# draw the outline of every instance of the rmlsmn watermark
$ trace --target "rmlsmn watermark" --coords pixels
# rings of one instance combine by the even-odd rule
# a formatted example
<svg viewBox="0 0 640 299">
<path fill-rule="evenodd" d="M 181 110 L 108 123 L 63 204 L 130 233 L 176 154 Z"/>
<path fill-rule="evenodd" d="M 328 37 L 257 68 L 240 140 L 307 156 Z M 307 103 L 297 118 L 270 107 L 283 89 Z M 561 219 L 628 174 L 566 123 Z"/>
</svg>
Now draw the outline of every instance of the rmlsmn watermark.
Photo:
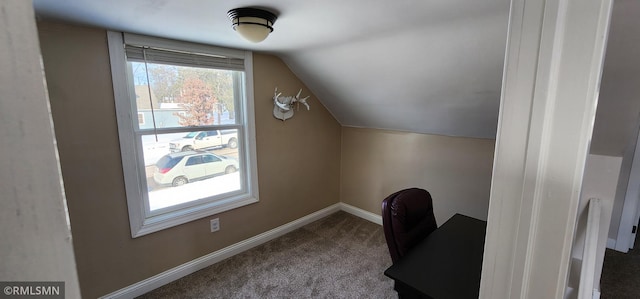
<svg viewBox="0 0 640 299">
<path fill-rule="evenodd" d="M 64 299 L 65 295 L 65 282 L 29 282 L 23 281 L 21 282 L 0 282 L 0 288 L 3 292 L 0 292 L 0 299 L 36 298 L 40 299 L 44 298 L 51 299 Z"/>
</svg>

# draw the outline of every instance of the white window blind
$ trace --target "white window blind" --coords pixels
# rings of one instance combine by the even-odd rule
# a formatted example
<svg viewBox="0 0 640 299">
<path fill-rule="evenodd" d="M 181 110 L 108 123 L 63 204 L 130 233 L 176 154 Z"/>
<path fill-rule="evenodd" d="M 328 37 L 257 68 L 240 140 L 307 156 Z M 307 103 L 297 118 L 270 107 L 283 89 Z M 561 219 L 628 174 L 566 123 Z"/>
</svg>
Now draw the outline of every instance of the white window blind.
<svg viewBox="0 0 640 299">
<path fill-rule="evenodd" d="M 198 53 L 192 53 L 163 49 L 154 48 L 147 46 L 130 45 L 128 43 L 125 47 L 125 52 L 128 60 L 142 62 L 146 61 L 150 62 L 180 66 L 186 66 L 191 67 L 195 66 L 209 68 L 241 71 L 245 71 L 244 59 L 238 58 L 221 56 Z"/>
</svg>

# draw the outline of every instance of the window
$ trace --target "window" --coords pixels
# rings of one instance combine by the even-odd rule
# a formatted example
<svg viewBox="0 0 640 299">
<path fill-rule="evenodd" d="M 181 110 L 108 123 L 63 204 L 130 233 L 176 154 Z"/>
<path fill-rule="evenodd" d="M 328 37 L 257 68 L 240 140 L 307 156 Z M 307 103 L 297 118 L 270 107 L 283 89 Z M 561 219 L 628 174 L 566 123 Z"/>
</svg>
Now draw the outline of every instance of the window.
<svg viewBox="0 0 640 299">
<path fill-rule="evenodd" d="M 196 156 L 194 157 L 190 157 L 187 161 L 186 166 L 189 166 L 201 164 L 203 163 L 202 158 L 202 156 Z"/>
<path fill-rule="evenodd" d="M 204 163 L 212 163 L 221 161 L 220 159 L 212 155 L 206 155 L 202 157 L 204 158 L 203 159 Z"/>
<path fill-rule="evenodd" d="M 253 108 L 252 53 L 248 52 L 130 34 L 109 32 L 108 37 L 122 160 L 132 236 L 136 237 L 258 201 Z"/>
</svg>

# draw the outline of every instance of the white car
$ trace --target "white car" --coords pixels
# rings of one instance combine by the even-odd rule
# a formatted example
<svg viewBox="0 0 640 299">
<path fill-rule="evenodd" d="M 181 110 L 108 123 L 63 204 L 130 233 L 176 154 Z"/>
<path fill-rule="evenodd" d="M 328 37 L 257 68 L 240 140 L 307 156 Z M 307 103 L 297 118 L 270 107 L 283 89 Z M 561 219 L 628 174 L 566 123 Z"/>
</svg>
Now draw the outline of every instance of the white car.
<svg viewBox="0 0 640 299">
<path fill-rule="evenodd" d="M 209 148 L 226 147 L 233 149 L 237 148 L 238 144 L 237 133 L 237 129 L 231 129 L 229 130 L 194 131 L 189 133 L 181 138 L 172 140 L 169 144 L 171 152 L 189 151 Z"/>
<path fill-rule="evenodd" d="M 180 186 L 192 181 L 201 180 L 223 174 L 233 173 L 239 169 L 238 161 L 232 158 L 217 155 L 205 152 L 189 151 L 173 153 L 164 156 L 157 162 L 153 177 L 155 182 L 160 185 Z"/>
</svg>

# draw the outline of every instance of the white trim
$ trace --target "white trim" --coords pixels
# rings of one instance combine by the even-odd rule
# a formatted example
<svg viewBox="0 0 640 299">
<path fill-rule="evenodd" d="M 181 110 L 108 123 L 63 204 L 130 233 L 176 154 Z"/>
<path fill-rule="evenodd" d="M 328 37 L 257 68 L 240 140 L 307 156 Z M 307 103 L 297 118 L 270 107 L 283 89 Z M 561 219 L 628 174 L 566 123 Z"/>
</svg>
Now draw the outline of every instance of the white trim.
<svg viewBox="0 0 640 299">
<path fill-rule="evenodd" d="M 339 202 L 340 209 L 345 212 L 349 213 L 353 215 L 369 221 L 379 225 L 382 225 L 382 216 L 356 207 L 342 202 L 340 204 Z"/>
<path fill-rule="evenodd" d="M 126 72 L 126 58 L 124 53 L 122 33 L 118 32 L 108 31 L 107 36 L 110 61 L 115 102 L 120 149 L 121 152 L 129 152 L 135 147 L 133 131 L 127 128 L 133 128 L 131 102 L 128 100 L 131 95 L 129 93 Z M 123 170 L 132 168 L 134 171 L 124 171 L 124 180 L 131 183 L 125 185 L 125 189 L 127 200 L 128 213 L 130 218 L 130 225 L 132 236 L 135 236 L 138 231 L 142 228 L 143 216 L 145 209 L 142 199 L 135 202 L 128 199 L 138 198 L 142 198 L 137 186 L 140 186 L 139 177 L 135 169 L 138 164 L 137 155 L 121 155 L 121 159 Z"/>
<path fill-rule="evenodd" d="M 134 238 L 225 211 L 254 203 L 259 201 L 254 114 L 253 70 L 252 51 L 235 50 L 145 36 L 108 31 L 107 35 L 110 58 L 120 144 L 131 233 Z M 133 118 L 135 101 L 130 100 L 135 97 L 131 75 L 127 70 L 127 62 L 124 47 L 125 42 L 141 43 L 162 48 L 169 48 L 194 52 L 213 54 L 219 52 L 224 55 L 242 58 L 245 66 L 242 88 L 244 97 L 237 101 L 241 123 L 233 126 L 242 133 L 242 142 L 239 148 L 241 167 L 241 191 L 211 197 L 173 206 L 164 214 L 151 213 L 148 204 L 148 193 L 144 187 L 145 183 L 143 151 L 139 136 L 140 132 L 134 133 L 138 120 L 137 116 Z M 187 131 L 193 129 L 180 127 L 161 131 Z"/>
<path fill-rule="evenodd" d="M 171 212 L 164 215 L 152 216 L 144 220 L 143 224 L 132 237 L 138 237 L 185 223 L 233 209 L 258 202 L 258 199 L 254 197 L 249 197 L 245 194 L 239 194 L 241 195 L 228 197 L 222 200 L 216 201 L 195 206 L 177 211 Z"/>
<path fill-rule="evenodd" d="M 341 210 L 342 204 L 338 203 L 273 229 L 229 246 L 178 266 L 146 279 L 101 297 L 99 298 L 132 298 L 136 297 L 202 269 L 228 258 L 274 239 Z"/>
<path fill-rule="evenodd" d="M 247 189 L 258 202 L 259 200 L 258 165 L 257 161 L 255 113 L 255 108 L 254 104 L 255 100 L 254 93 L 253 60 L 253 53 L 249 51 L 244 51 L 245 73 L 244 96 L 247 98 L 243 101 L 240 101 L 240 105 L 246 105 L 242 110 L 245 114 L 243 116 L 245 125 L 244 136 L 244 145 L 249 147 L 243 152 L 246 156 L 244 160 L 247 165 L 245 168 L 249 170 L 247 177 Z"/>
<path fill-rule="evenodd" d="M 562 298 L 565 293 L 583 174 L 592 131 L 612 0 L 512 0 L 498 127 L 480 291 L 480 298 Z"/>
<path fill-rule="evenodd" d="M 580 277 L 578 292 L 578 299 L 588 299 L 593 297 L 595 278 L 595 272 L 597 260 L 598 244 L 598 235 L 600 231 L 600 227 L 602 208 L 602 204 L 600 198 L 590 198 L 588 205 L 588 212 L 586 232 Z"/>
<path fill-rule="evenodd" d="M 56 57 L 68 57 L 68 52 L 47 57 L 51 50 L 42 48 L 39 38 L 58 36 L 59 32 L 38 30 L 32 1 L 0 1 L 0 21 L 2 25 L 0 36 L 0 135 L 3 141 L 0 145 L 2 156 L 0 171 L 1 184 L 0 239 L 0 281 L 62 281 L 64 298 L 80 298 L 77 265 L 74 254 L 67 199 L 65 195 L 64 177 L 61 170 L 61 157 L 59 147 L 63 139 L 54 131 L 65 127 L 52 120 L 59 115 L 55 110 L 57 99 L 64 99 L 63 94 L 53 93 L 50 99 L 46 85 L 53 88 L 55 80 L 50 72 L 46 77 L 43 68 L 43 55 L 48 69 L 50 60 Z M 31 287 L 29 293 L 23 291 L 11 292 L 14 284 L 5 282 L 3 297 L 31 298 Z"/>
<path fill-rule="evenodd" d="M 608 238 L 607 241 L 606 248 L 607 248 L 615 250 L 616 243 L 616 239 L 612 238 Z"/>
</svg>

